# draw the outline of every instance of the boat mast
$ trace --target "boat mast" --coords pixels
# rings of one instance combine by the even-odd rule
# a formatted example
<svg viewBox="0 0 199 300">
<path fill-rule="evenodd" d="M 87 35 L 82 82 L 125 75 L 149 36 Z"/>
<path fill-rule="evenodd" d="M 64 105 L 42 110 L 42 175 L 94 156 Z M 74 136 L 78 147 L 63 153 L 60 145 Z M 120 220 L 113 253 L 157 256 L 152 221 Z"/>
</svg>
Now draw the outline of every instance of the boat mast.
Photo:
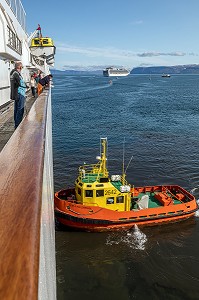
<svg viewBox="0 0 199 300">
<path fill-rule="evenodd" d="M 125 157 L 125 139 L 124 137 L 123 146 L 123 157 L 122 172 L 122 184 L 125 185 L 126 179 L 126 173 L 129 166 L 133 158 L 133 156 L 131 156 L 131 157 L 125 170 L 125 161 L 124 163 Z"/>
<path fill-rule="evenodd" d="M 101 154 L 101 174 L 102 172 L 104 176 L 107 176 L 108 174 L 106 163 L 107 161 L 107 138 L 101 138 L 102 153 Z"/>
<path fill-rule="evenodd" d="M 124 186 L 125 182 L 125 178 L 126 176 L 124 168 L 125 168 L 124 162 L 125 156 L 125 138 L 124 136 L 123 147 L 123 156 L 122 171 L 122 183 Z"/>
</svg>

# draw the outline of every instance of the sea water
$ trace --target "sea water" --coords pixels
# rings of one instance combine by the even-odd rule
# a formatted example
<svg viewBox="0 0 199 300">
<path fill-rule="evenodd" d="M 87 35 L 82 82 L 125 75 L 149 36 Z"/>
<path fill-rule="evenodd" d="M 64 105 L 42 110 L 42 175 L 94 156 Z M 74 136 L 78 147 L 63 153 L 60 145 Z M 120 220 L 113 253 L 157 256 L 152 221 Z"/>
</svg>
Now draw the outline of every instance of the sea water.
<svg viewBox="0 0 199 300">
<path fill-rule="evenodd" d="M 180 185 L 190 191 L 199 199 L 199 75 L 175 75 L 168 78 L 163 78 L 159 75 L 150 76 L 144 75 L 132 75 L 122 78 L 114 78 L 111 85 L 109 79 L 102 76 L 75 76 L 55 75 L 53 79 L 54 85 L 52 94 L 53 128 L 54 180 L 56 190 L 73 185 L 77 175 L 78 167 L 85 163 L 96 163 L 96 157 L 99 153 L 100 137 L 108 137 L 108 167 L 111 174 L 120 174 L 122 170 L 123 148 L 125 140 L 125 167 L 133 155 L 132 160 L 127 170 L 127 179 L 131 184 L 136 186 L 166 184 L 175 184 Z M 197 211 L 195 217 L 178 223 L 146 228 L 135 226 L 130 231 L 102 233 L 94 233 L 76 232 L 69 230 L 56 230 L 57 290 L 58 300 L 66 299 L 70 300 L 83 299 L 107 300 L 148 299 L 199 299 L 199 215 Z"/>
</svg>

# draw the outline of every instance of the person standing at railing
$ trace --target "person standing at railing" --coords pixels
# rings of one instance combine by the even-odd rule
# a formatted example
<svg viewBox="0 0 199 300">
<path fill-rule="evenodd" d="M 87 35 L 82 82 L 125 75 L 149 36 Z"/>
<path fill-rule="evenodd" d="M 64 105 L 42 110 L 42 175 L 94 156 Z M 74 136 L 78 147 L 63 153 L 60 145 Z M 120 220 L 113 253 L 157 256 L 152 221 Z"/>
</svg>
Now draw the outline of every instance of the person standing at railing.
<svg viewBox="0 0 199 300">
<path fill-rule="evenodd" d="M 46 76 L 42 78 L 41 77 L 37 86 L 38 92 L 38 96 L 42 93 L 43 89 L 45 86 L 49 86 L 50 84 L 50 82 L 53 76 L 54 75 L 50 74 Z"/>
<path fill-rule="evenodd" d="M 25 102 L 25 95 L 27 86 L 26 85 L 21 74 L 22 69 L 23 67 L 21 62 L 19 61 L 15 63 L 15 68 L 11 71 L 10 75 L 11 91 L 11 97 L 10 95 L 11 100 L 14 100 L 14 114 L 15 130 L 21 122 L 23 118 Z"/>
<path fill-rule="evenodd" d="M 36 93 L 36 81 L 34 75 L 31 75 L 30 84 L 31 89 L 32 93 L 32 96 L 35 97 Z"/>
</svg>

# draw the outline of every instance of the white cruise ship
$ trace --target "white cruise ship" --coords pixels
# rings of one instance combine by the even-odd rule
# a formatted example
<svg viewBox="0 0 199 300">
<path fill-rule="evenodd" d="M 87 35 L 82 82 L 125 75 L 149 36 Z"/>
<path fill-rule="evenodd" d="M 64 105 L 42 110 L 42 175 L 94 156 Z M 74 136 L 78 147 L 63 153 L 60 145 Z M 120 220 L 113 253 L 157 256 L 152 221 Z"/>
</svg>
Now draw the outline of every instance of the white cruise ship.
<svg viewBox="0 0 199 300">
<path fill-rule="evenodd" d="M 130 72 L 127 69 L 123 68 L 107 67 L 107 68 L 103 70 L 103 75 L 107 77 L 113 76 L 117 77 L 121 76 L 125 76 L 129 75 Z"/>
</svg>

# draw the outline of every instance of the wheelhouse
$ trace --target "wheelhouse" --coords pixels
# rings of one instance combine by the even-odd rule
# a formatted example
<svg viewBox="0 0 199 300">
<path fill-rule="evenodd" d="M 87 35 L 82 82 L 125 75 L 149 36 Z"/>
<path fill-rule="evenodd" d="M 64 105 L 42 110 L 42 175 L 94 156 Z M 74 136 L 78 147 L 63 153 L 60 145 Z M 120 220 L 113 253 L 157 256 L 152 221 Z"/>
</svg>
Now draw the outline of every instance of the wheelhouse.
<svg viewBox="0 0 199 300">
<path fill-rule="evenodd" d="M 102 145 L 102 151 L 101 156 L 98 157 L 99 161 L 97 164 L 89 165 L 84 165 L 79 167 L 79 175 L 75 182 L 75 192 L 76 198 L 78 202 L 84 205 L 92 205 L 119 211 L 130 211 L 131 187 L 126 181 L 124 177 L 119 175 L 112 175 L 110 178 L 108 172 L 106 165 L 107 157 L 106 159 L 107 145 L 107 141 L 106 137 L 101 139 Z"/>
</svg>

